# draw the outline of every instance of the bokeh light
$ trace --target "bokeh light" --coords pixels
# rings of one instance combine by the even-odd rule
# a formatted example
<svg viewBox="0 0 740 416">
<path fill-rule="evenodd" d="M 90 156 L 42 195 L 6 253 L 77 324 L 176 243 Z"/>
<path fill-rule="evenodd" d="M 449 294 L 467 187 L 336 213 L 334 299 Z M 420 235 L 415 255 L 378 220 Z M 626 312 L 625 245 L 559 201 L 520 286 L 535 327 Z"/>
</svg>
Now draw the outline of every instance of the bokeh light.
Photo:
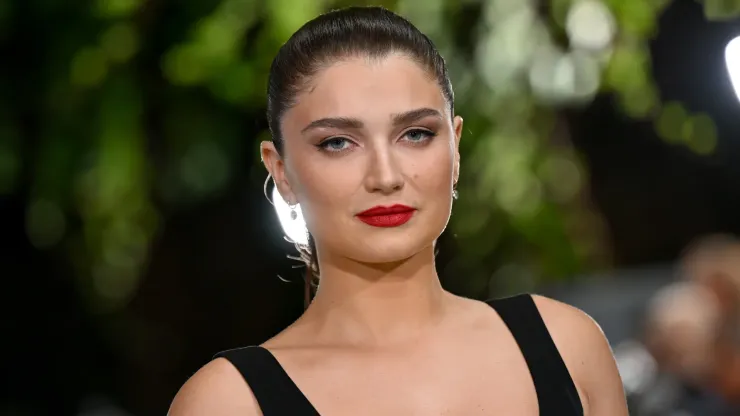
<svg viewBox="0 0 740 416">
<path fill-rule="evenodd" d="M 740 100 L 740 35 L 728 43 L 725 49 L 725 58 L 727 67 L 733 88 L 739 100 Z"/>
<path fill-rule="evenodd" d="M 611 12 L 605 4 L 600 1 L 590 0 L 582 0 L 574 3 L 569 12 L 567 19 L 566 28 L 570 42 L 572 47 L 593 50 L 601 50 L 610 46 L 616 31 L 616 26 L 614 18 Z"/>
</svg>

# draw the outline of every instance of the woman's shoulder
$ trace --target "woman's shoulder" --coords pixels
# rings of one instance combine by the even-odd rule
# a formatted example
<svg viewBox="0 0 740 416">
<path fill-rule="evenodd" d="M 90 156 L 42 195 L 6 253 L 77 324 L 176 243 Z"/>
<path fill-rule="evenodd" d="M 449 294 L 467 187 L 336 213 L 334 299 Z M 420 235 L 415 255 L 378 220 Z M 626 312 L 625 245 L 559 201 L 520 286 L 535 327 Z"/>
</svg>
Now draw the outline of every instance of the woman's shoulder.
<svg viewBox="0 0 740 416">
<path fill-rule="evenodd" d="M 598 323 L 582 310 L 562 302 L 546 297 L 538 295 L 531 295 L 550 335 L 554 342 L 574 381 L 583 395 L 585 408 L 590 408 L 596 414 L 601 414 L 594 410 L 606 407 L 604 401 L 614 404 L 616 409 L 620 409 L 623 404 L 624 396 L 621 381 L 612 351 L 604 333 Z"/>
<path fill-rule="evenodd" d="M 255 395 L 240 368 L 243 363 L 249 363 L 271 361 L 274 352 L 280 352 L 285 349 L 291 350 L 291 340 L 295 339 L 294 332 L 300 332 L 302 325 L 295 323 L 259 346 L 250 346 L 223 351 L 217 354 L 215 358 L 198 370 L 181 388 L 172 403 L 167 416 L 190 416 L 211 415 L 215 416 L 240 414 L 246 416 L 263 416 Z"/>
<path fill-rule="evenodd" d="M 216 358 L 199 369 L 181 388 L 175 397 L 169 409 L 168 416 L 232 415 L 237 414 L 248 416 L 261 416 L 261 411 L 251 390 L 237 369 L 226 358 Z"/>
<path fill-rule="evenodd" d="M 576 307 L 551 298 L 535 294 L 529 295 L 531 296 L 550 333 L 553 337 L 557 336 L 564 338 L 570 339 L 576 343 L 583 336 L 582 342 L 595 342 L 599 344 L 605 344 L 606 340 L 605 336 L 601 328 L 595 320 L 585 312 Z"/>
<path fill-rule="evenodd" d="M 523 294 L 515 296 L 487 301 L 487 303 L 497 309 L 496 303 L 504 303 L 508 301 L 513 310 L 510 314 L 513 318 L 518 318 L 521 310 L 529 309 L 531 304 L 527 298 L 531 298 L 548 331 L 559 347 L 562 345 L 568 349 L 579 348 L 585 343 L 592 343 L 608 345 L 603 332 L 598 324 L 585 312 L 575 307 L 551 298 L 536 294 Z"/>
<path fill-rule="evenodd" d="M 585 312 L 575 307 L 551 298 L 539 295 L 531 295 L 544 322 L 546 327 L 563 358 L 580 363 L 578 368 L 571 369 L 578 372 L 581 366 L 588 364 L 596 364 L 603 361 L 613 361 L 611 349 L 603 331 L 597 322 Z"/>
</svg>

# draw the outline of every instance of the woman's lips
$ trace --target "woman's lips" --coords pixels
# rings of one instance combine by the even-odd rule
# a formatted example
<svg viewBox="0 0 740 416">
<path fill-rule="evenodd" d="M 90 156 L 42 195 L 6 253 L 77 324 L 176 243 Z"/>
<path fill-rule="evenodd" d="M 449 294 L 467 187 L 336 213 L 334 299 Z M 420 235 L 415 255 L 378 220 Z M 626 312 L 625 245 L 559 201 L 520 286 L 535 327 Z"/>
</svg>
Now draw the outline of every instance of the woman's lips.
<svg viewBox="0 0 740 416">
<path fill-rule="evenodd" d="M 396 227 L 404 224 L 410 220 L 416 211 L 414 208 L 399 204 L 391 206 L 377 206 L 364 211 L 356 215 L 359 220 L 371 226 L 378 227 Z"/>
</svg>

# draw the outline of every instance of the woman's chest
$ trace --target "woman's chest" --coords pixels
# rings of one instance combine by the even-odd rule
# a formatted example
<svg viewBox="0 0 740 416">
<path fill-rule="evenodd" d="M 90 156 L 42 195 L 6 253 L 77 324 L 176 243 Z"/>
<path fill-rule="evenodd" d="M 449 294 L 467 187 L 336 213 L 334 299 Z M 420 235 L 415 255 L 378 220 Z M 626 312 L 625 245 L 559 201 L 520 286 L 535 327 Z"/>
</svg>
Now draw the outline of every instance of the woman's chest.
<svg viewBox="0 0 740 416">
<path fill-rule="evenodd" d="M 424 416 L 443 415 L 454 416 L 515 414 L 525 416 L 538 414 L 538 404 L 537 395 L 525 361 L 520 354 L 501 354 L 482 356 L 471 350 L 464 354 L 408 360 L 383 359 L 371 360 L 352 359 L 342 364 L 340 360 L 305 370 L 294 371 L 292 377 L 302 392 L 322 416 L 346 415 L 350 414 L 358 416 L 371 415 L 415 415 Z"/>
<path fill-rule="evenodd" d="M 326 386 L 309 393 L 310 399 L 321 416 L 345 415 L 350 414 L 358 416 L 382 415 L 393 416 L 433 416 L 508 415 L 537 416 L 539 412 L 536 394 L 526 380 L 518 383 L 514 380 L 508 384 L 492 382 L 477 384 L 467 381 L 454 384 L 444 381 L 436 383 L 430 381 L 402 384 L 396 380 L 389 380 L 384 383 L 366 382 L 347 383 L 339 388 Z"/>
</svg>

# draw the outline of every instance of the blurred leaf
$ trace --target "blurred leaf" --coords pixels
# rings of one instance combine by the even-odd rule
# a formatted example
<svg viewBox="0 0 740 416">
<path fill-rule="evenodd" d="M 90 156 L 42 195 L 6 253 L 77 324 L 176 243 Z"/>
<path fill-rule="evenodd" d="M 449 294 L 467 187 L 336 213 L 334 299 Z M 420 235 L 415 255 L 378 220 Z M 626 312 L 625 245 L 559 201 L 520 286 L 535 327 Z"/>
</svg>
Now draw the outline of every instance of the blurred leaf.
<svg viewBox="0 0 740 416">
<path fill-rule="evenodd" d="M 614 49 L 605 71 L 604 79 L 606 86 L 618 91 L 634 91 L 642 89 L 649 83 L 648 72 L 648 55 L 644 46 L 632 44 L 618 44 Z"/>
<path fill-rule="evenodd" d="M 98 85 L 105 79 L 108 71 L 108 62 L 103 51 L 99 48 L 89 47 L 78 52 L 73 59 L 70 70 L 70 81 L 74 84 L 87 87 Z"/>
<path fill-rule="evenodd" d="M 621 30 L 625 36 L 632 38 L 644 39 L 653 36 L 657 28 L 657 24 L 656 5 L 650 0 L 610 0 Z"/>
<path fill-rule="evenodd" d="M 657 94 L 651 87 L 646 85 L 644 88 L 640 88 L 632 87 L 625 91 L 621 91 L 619 103 L 627 115 L 636 118 L 645 118 L 652 115 L 658 106 L 658 99 Z"/>
<path fill-rule="evenodd" d="M 201 83 L 209 77 L 210 73 L 208 62 L 204 62 L 197 54 L 197 48 L 191 45 L 180 45 L 167 52 L 162 61 L 162 70 L 169 81 L 176 85 L 193 85 Z"/>
<path fill-rule="evenodd" d="M 663 106 L 655 122 L 655 128 L 660 137 L 670 142 L 679 142 L 682 137 L 682 131 L 685 121 L 688 117 L 687 113 L 683 106 L 677 102 L 671 102 Z"/>
<path fill-rule="evenodd" d="M 565 26 L 567 16 L 572 4 L 573 4 L 573 0 L 550 0 L 549 3 L 550 15 L 556 25 L 560 28 L 564 28 Z"/>
<path fill-rule="evenodd" d="M 128 17 L 137 11 L 139 7 L 143 4 L 144 0 L 96 0 L 97 4 L 96 5 L 97 12 L 101 17 L 108 18 L 115 18 Z"/>
<path fill-rule="evenodd" d="M 131 24 L 125 23 L 118 23 L 105 31 L 101 37 L 100 43 L 103 50 L 110 61 L 119 62 L 124 62 L 130 59 L 137 51 L 139 47 L 139 40 L 137 31 Z"/>
<path fill-rule="evenodd" d="M 215 95 L 224 100 L 231 103 L 236 104 L 244 103 L 258 94 L 252 81 L 256 78 L 255 70 L 249 62 L 241 62 L 229 66 L 222 71 L 219 76 L 213 78 L 210 83 L 211 89 Z"/>
<path fill-rule="evenodd" d="M 717 145 L 717 135 L 715 125 L 713 120 L 705 114 L 700 114 L 687 119 L 684 124 L 684 130 L 685 134 L 684 139 L 687 143 L 689 147 L 699 154 L 706 155 L 713 153 Z"/>
<path fill-rule="evenodd" d="M 325 0 L 316 0 L 309 2 L 304 2 L 300 0 L 274 0 L 266 3 L 267 9 L 274 32 L 273 33 L 274 37 L 284 42 L 298 29 L 308 21 L 324 11 L 325 5 Z"/>
<path fill-rule="evenodd" d="M 704 12 L 707 19 L 718 21 L 723 21 L 733 19 L 740 16 L 740 0 L 701 0 L 704 4 Z"/>
</svg>

